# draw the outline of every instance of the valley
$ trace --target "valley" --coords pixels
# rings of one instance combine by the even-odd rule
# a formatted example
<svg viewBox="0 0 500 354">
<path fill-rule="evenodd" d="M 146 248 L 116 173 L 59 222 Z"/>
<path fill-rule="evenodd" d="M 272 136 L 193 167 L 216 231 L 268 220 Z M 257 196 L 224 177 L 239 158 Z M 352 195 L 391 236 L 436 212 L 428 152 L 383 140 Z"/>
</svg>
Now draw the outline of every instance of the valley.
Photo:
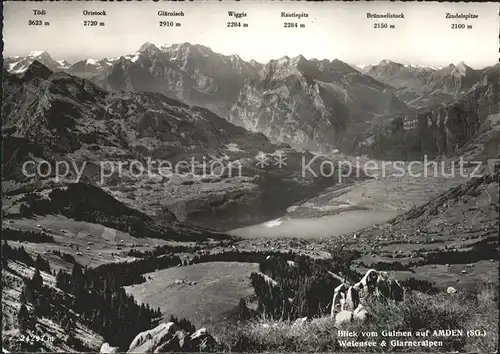
<svg viewBox="0 0 500 354">
<path fill-rule="evenodd" d="M 10 213 L 3 221 L 3 234 L 9 235 L 8 229 L 45 234 L 53 238 L 52 242 L 40 242 L 33 239 L 26 241 L 5 241 L 14 247 L 22 246 L 34 259 L 38 255 L 50 263 L 51 270 L 71 272 L 75 264 L 98 269 L 114 263 L 120 268 L 148 259 L 154 262 L 152 270 L 140 272 L 144 280 L 135 280 L 124 288 L 139 304 L 146 304 L 161 311 L 160 321 L 168 321 L 171 316 L 188 319 L 197 328 L 207 328 L 219 342 L 228 340 L 226 329 L 239 321 L 239 300 L 244 299 L 250 309 L 259 307 L 249 276 L 259 270 L 259 264 L 272 257 L 281 255 L 295 263 L 300 256 L 315 262 L 341 261 L 349 267 L 336 270 L 345 277 L 352 272 L 358 275 L 371 268 L 386 270 L 408 288 L 433 294 L 438 293 L 451 286 L 462 291 L 469 291 L 483 285 L 496 284 L 498 277 L 498 254 L 495 246 L 498 239 L 498 174 L 464 182 L 447 180 L 448 188 L 435 192 L 429 203 L 421 203 L 417 197 L 406 196 L 397 209 L 372 209 L 381 203 L 365 204 L 361 210 L 344 211 L 319 218 L 284 217 L 285 230 L 274 234 L 254 226 L 252 233 L 230 232 L 231 236 L 214 239 L 202 237 L 194 241 L 132 236 L 128 233 L 103 225 L 52 214 L 24 218 L 13 212 L 12 199 L 6 199 L 5 211 Z M 380 192 L 380 184 L 390 185 L 388 180 L 379 179 L 375 181 L 360 182 L 335 195 L 345 203 L 362 200 L 355 188 L 363 190 L 366 197 Z M 64 330 L 58 329 L 57 324 L 40 317 L 40 325 L 36 333 L 48 333 L 56 338 L 57 346 L 50 344 L 46 348 L 65 349 Z M 89 348 L 96 350 L 106 341 L 85 327 L 86 320 L 77 323 L 76 337 Z M 8 268 L 2 271 L 4 282 L 34 269 L 20 261 L 8 260 Z M 14 323 L 19 302 L 6 293 L 4 306 L 12 308 L 9 322 Z M 411 185 L 422 193 L 438 183 L 410 179 Z M 157 266 L 154 260 L 168 255 L 179 257 L 173 263 Z M 9 343 L 15 343 L 19 332 L 5 332 Z M 50 273 L 44 274 L 44 285 L 55 287 Z M 267 229 L 280 229 L 279 221 L 267 222 Z M 369 213 L 384 215 L 379 219 L 369 219 Z M 322 209 L 332 200 L 322 198 Z M 322 225 L 321 218 L 334 218 Z"/>
</svg>

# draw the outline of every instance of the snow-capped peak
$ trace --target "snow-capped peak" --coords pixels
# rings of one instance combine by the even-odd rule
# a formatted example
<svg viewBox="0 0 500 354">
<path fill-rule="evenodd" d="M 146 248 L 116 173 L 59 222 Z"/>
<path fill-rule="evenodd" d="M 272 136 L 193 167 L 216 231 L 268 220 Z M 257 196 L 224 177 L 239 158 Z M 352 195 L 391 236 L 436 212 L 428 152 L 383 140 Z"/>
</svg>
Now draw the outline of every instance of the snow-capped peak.
<svg viewBox="0 0 500 354">
<path fill-rule="evenodd" d="M 97 62 L 97 60 L 93 59 L 87 59 L 86 62 L 87 65 L 98 65 Z"/>
<path fill-rule="evenodd" d="M 393 63 L 392 61 L 387 59 L 384 59 L 380 61 L 380 65 L 388 65 Z"/>
<path fill-rule="evenodd" d="M 40 56 L 44 54 L 48 54 L 44 51 L 33 51 L 31 52 L 30 52 L 28 56 L 31 57 L 36 57 Z"/>
<path fill-rule="evenodd" d="M 140 54 L 142 53 L 138 52 L 130 59 L 132 63 L 133 62 L 137 62 L 135 61 L 139 60 Z"/>
<path fill-rule="evenodd" d="M 290 59 L 288 56 L 284 56 L 280 58 L 276 61 L 278 65 L 282 65 L 287 63 Z"/>
<path fill-rule="evenodd" d="M 139 48 L 139 52 L 142 52 L 151 49 L 157 49 L 157 46 L 149 41 L 145 43 Z"/>
<path fill-rule="evenodd" d="M 63 68 L 67 68 L 71 66 L 71 64 L 64 60 L 60 60 L 56 62 Z"/>
<path fill-rule="evenodd" d="M 443 66 L 438 65 L 434 65 L 416 64 L 406 64 L 408 65 L 403 65 L 407 68 L 425 69 L 430 70 L 438 70 L 443 68 Z"/>
<path fill-rule="evenodd" d="M 467 70 L 467 66 L 462 60 L 456 67 L 455 65 L 455 70 L 462 75 L 464 75 L 465 77 Z"/>
<path fill-rule="evenodd" d="M 296 65 L 301 62 L 306 61 L 308 60 L 302 55 L 300 53 L 299 55 L 293 58 L 292 59 L 292 65 Z"/>
<path fill-rule="evenodd" d="M 430 67 L 425 65 L 415 64 L 408 64 L 404 65 L 405 68 L 418 69 L 433 69 Z"/>
<path fill-rule="evenodd" d="M 149 50 L 157 50 L 164 51 L 168 48 L 167 45 L 163 44 L 156 43 L 148 41 L 149 42 L 144 43 L 139 49 L 138 52 L 143 52 Z"/>
</svg>

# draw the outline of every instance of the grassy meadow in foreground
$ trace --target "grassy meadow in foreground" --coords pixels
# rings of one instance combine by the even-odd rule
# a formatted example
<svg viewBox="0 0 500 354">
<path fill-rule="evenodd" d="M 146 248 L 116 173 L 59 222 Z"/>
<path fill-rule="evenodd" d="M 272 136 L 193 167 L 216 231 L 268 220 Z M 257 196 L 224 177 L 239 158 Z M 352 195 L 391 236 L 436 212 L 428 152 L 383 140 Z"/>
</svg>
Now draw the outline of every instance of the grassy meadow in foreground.
<svg viewBox="0 0 500 354">
<path fill-rule="evenodd" d="M 437 352 L 464 351 L 471 352 L 492 353 L 497 352 L 498 332 L 498 310 L 497 306 L 498 290 L 490 286 L 484 286 L 475 294 L 468 294 L 460 292 L 453 294 L 442 293 L 431 295 L 415 292 L 408 295 L 402 303 L 385 303 L 374 301 L 368 304 L 368 310 L 371 315 L 367 323 L 350 323 L 341 329 L 358 332 L 358 336 L 344 339 L 359 341 L 370 340 L 370 338 L 361 336 L 361 332 L 379 332 L 376 341 L 396 339 L 403 341 L 420 340 L 424 339 L 442 341 L 443 345 L 439 348 L 419 347 L 402 347 L 340 348 L 334 320 L 328 317 L 318 318 L 298 325 L 292 322 L 268 319 L 255 320 L 241 326 L 237 330 L 219 334 L 230 350 L 238 352 L 304 352 L 345 351 L 356 352 L 360 351 L 385 352 L 393 350 L 399 352 Z M 464 337 L 400 337 L 382 338 L 381 331 L 416 331 L 427 330 L 455 329 L 464 331 Z M 486 330 L 486 337 L 465 337 L 466 330 Z"/>
</svg>

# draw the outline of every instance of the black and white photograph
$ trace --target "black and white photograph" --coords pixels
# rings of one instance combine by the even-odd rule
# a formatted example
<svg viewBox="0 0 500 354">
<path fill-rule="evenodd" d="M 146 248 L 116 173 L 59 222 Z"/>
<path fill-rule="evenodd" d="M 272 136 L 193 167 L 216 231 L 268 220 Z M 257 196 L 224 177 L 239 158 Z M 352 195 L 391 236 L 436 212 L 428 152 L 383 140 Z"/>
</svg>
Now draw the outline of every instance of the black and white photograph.
<svg viewBox="0 0 500 354">
<path fill-rule="evenodd" d="M 398 2 L 211 1 L 7 1 L 3 3 L 1 279 L 2 353 L 63 352 L 86 353 L 356 353 L 494 353 L 498 352 L 500 115 L 499 111 L 500 9 L 498 3 Z"/>
</svg>

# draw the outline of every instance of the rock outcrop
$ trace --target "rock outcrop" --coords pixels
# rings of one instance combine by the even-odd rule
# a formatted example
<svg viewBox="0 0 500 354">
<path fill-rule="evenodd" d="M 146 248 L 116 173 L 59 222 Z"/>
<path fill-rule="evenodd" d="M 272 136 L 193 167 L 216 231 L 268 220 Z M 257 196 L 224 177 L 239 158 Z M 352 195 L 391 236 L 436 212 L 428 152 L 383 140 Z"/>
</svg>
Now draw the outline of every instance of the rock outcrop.
<svg viewBox="0 0 500 354">
<path fill-rule="evenodd" d="M 137 335 L 131 343 L 127 353 L 151 353 L 174 352 L 207 352 L 212 351 L 217 347 L 217 343 L 204 327 L 191 334 L 184 331 L 175 322 L 169 322 L 160 324 L 156 327 L 147 331 L 142 332 Z M 101 353 L 104 353 L 103 349 L 108 349 L 110 346 L 105 343 L 101 349 Z"/>
<path fill-rule="evenodd" d="M 351 320 L 355 318 L 362 320 L 366 320 L 368 313 L 363 305 L 367 298 L 373 296 L 381 299 L 385 299 L 397 301 L 403 300 L 404 290 L 397 280 L 390 278 L 386 272 L 370 269 L 358 283 L 351 285 L 344 283 L 335 288 L 332 302 L 331 313 L 331 317 L 338 318 L 339 323 L 347 321 L 346 318 L 348 317 L 344 312 L 351 312 Z"/>
<path fill-rule="evenodd" d="M 189 352 L 211 351 L 217 347 L 217 343 L 213 337 L 209 334 L 206 328 L 201 328 L 189 336 L 188 340 L 185 341 L 182 349 Z"/>
<path fill-rule="evenodd" d="M 403 300 L 404 290 L 397 280 L 390 278 L 387 272 L 383 272 L 370 269 L 361 280 L 352 287 L 360 293 L 363 298 L 367 296 L 374 295 L 378 297 L 399 301 Z"/>
<path fill-rule="evenodd" d="M 351 323 L 353 319 L 353 313 L 352 311 L 342 310 L 335 315 L 335 323 L 336 327 L 340 327 L 344 325 L 345 324 Z"/>
<path fill-rule="evenodd" d="M 103 343 L 101 347 L 99 352 L 102 353 L 108 353 L 106 354 L 116 353 L 120 350 L 119 349 L 118 347 L 114 347 L 110 345 L 110 344 L 106 342 L 107 343 Z"/>
</svg>

